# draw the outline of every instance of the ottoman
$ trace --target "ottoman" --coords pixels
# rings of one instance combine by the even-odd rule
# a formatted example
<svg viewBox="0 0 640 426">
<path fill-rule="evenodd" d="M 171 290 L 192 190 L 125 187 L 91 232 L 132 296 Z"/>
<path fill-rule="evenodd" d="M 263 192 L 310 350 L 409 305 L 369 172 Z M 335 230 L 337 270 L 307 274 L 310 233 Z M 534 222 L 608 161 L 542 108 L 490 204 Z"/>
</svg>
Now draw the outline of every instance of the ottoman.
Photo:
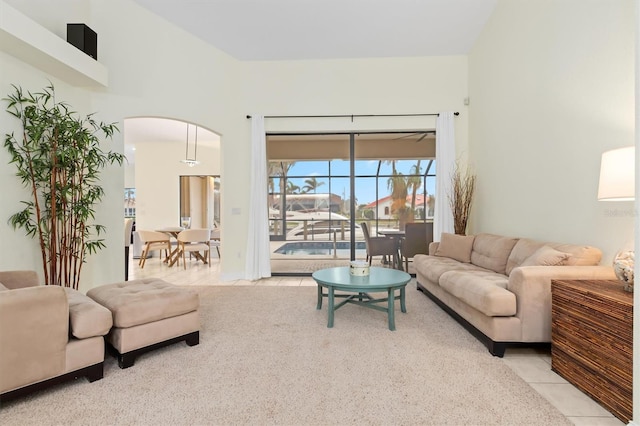
<svg viewBox="0 0 640 426">
<path fill-rule="evenodd" d="M 115 352 L 120 368 L 127 368 L 133 365 L 137 356 L 148 351 L 184 340 L 189 347 L 199 344 L 199 298 L 196 292 L 176 286 L 155 277 L 105 285 L 89 290 L 86 295 L 111 311 L 114 325 L 105 337 L 108 344 Z"/>
</svg>

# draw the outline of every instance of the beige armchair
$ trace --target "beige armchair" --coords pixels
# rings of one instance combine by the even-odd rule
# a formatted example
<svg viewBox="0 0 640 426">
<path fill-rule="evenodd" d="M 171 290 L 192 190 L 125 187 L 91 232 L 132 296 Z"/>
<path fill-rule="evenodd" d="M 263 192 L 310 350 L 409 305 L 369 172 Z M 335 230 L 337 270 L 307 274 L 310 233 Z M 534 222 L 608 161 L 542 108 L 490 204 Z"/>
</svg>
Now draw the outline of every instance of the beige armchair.
<svg viewBox="0 0 640 426">
<path fill-rule="evenodd" d="M 74 290 L 56 286 L 38 286 L 38 275 L 33 271 L 0 271 L 0 403 L 18 397 L 33 391 L 65 380 L 85 376 L 91 382 L 103 378 L 104 347 L 104 337 L 113 325 L 111 312 L 81 293 Z"/>
</svg>

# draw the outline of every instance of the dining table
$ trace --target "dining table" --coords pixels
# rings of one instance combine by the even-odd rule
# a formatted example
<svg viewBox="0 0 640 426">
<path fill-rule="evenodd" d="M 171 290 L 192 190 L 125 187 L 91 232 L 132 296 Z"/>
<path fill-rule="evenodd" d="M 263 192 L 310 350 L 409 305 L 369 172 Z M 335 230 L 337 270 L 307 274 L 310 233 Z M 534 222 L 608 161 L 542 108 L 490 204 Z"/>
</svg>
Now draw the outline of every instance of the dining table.
<svg viewBox="0 0 640 426">
<path fill-rule="evenodd" d="M 171 237 L 177 240 L 178 234 L 186 228 L 180 227 L 163 227 L 165 228 L 156 229 L 157 232 L 162 232 L 167 234 Z M 178 259 L 178 246 L 176 246 L 167 256 L 164 261 L 169 266 L 173 266 Z"/>
<path fill-rule="evenodd" d="M 394 240 L 396 248 L 393 256 L 392 267 L 396 269 L 403 270 L 402 263 L 400 257 L 400 242 L 405 235 L 406 235 L 404 230 L 394 229 L 378 229 L 377 234 L 385 237 Z"/>
</svg>

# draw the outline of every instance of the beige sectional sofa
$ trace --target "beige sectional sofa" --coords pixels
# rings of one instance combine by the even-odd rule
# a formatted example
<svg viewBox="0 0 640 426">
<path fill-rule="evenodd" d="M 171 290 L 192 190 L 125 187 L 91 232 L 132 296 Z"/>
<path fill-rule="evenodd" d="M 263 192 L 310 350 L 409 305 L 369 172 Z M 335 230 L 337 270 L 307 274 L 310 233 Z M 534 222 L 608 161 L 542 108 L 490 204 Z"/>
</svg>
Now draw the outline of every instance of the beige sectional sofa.
<svg viewBox="0 0 640 426">
<path fill-rule="evenodd" d="M 33 271 L 0 271 L 0 401 L 5 401 L 57 382 L 85 375 L 91 382 L 102 378 L 105 351 L 104 338 L 113 325 L 111 312 L 83 294 L 74 290 L 56 286 L 38 286 L 38 275 Z"/>
<path fill-rule="evenodd" d="M 601 251 L 595 247 L 539 241 L 488 234 L 479 234 L 475 236 L 461 236 L 449 234 L 442 234 L 441 242 L 430 243 L 429 255 L 415 255 L 414 260 L 418 289 L 422 291 L 487 345 L 490 352 L 496 356 L 503 356 L 507 346 L 513 345 L 549 343 L 551 339 L 551 279 L 616 279 L 612 267 L 600 266 Z"/>
</svg>

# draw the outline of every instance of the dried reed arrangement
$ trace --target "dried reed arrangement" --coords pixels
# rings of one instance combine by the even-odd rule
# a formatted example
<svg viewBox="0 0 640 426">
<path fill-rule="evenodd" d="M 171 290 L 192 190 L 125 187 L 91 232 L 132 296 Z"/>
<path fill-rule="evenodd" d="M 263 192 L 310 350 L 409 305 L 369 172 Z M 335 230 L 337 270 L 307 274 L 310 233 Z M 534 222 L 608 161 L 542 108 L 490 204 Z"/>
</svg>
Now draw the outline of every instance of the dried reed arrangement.
<svg viewBox="0 0 640 426">
<path fill-rule="evenodd" d="M 465 235 L 475 188 L 476 180 L 476 175 L 472 173 L 468 166 L 463 169 L 457 161 L 454 170 L 451 176 L 451 193 L 449 197 L 450 206 L 452 210 L 454 221 L 454 233 L 460 235 Z"/>
</svg>

